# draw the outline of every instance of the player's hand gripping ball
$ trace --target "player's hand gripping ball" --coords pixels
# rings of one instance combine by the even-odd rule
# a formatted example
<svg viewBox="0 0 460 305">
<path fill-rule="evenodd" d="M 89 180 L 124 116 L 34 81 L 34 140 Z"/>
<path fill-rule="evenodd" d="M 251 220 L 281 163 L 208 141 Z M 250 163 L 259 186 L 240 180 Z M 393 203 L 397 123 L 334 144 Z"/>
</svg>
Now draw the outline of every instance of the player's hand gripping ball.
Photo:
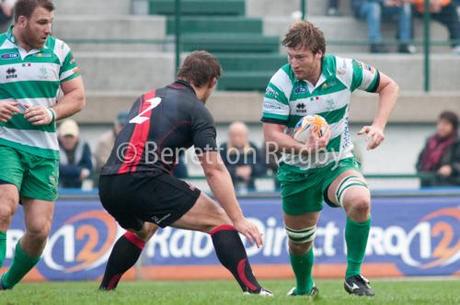
<svg viewBox="0 0 460 305">
<path fill-rule="evenodd" d="M 309 138 L 311 137 L 312 133 L 320 137 L 326 132 L 328 125 L 327 121 L 323 117 L 319 115 L 308 115 L 299 120 L 294 129 L 293 138 L 297 141 L 302 143 L 306 143 Z"/>
</svg>

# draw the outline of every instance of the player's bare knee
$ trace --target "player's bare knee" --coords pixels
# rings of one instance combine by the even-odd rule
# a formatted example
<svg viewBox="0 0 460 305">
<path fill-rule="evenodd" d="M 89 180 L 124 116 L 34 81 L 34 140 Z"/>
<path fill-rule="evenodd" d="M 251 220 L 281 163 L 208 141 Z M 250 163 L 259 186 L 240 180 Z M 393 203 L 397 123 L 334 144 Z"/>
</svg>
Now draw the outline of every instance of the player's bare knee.
<svg viewBox="0 0 460 305">
<path fill-rule="evenodd" d="M 303 255 L 307 253 L 310 249 L 312 245 L 312 242 L 302 243 L 303 244 L 297 243 L 295 243 L 291 241 L 289 241 L 289 252 L 295 255 Z"/>
<path fill-rule="evenodd" d="M 4 225 L 8 226 L 10 224 L 12 217 L 14 214 L 16 210 L 17 205 L 17 201 L 15 202 L 13 198 L 3 198 L 0 202 L 0 226 L 4 226 Z"/>
<path fill-rule="evenodd" d="M 42 241 L 46 241 L 47 238 L 51 228 L 51 222 L 47 220 L 36 220 L 32 223 L 27 225 L 26 230 L 26 234 L 30 236 L 32 240 Z"/>
<path fill-rule="evenodd" d="M 346 209 L 347 215 L 368 215 L 370 212 L 370 200 L 369 196 L 363 195 L 357 195 L 359 196 L 354 196 L 349 198 L 349 201 L 347 205 L 346 203 Z"/>
<path fill-rule="evenodd" d="M 9 205 L 0 205 L 0 222 L 2 222 L 9 221 L 15 212 L 16 209 L 15 206 Z"/>
<path fill-rule="evenodd" d="M 128 230 L 136 234 L 136 236 L 143 240 L 147 242 L 154 234 L 158 228 L 159 227 L 155 225 L 150 223 L 144 223 L 144 224 L 141 230 L 140 231 Z"/>
</svg>

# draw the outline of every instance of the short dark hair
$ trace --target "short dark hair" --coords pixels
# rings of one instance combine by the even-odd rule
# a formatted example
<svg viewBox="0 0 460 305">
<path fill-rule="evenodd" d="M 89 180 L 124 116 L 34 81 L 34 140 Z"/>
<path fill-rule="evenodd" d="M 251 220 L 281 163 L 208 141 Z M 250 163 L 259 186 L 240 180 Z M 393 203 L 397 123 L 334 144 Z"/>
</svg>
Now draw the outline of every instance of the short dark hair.
<svg viewBox="0 0 460 305">
<path fill-rule="evenodd" d="M 54 11 L 55 7 L 52 1 L 53 0 L 19 0 L 15 3 L 14 8 L 14 21 L 17 22 L 20 16 L 24 16 L 28 19 L 30 18 L 37 7 L 41 7 L 51 12 Z"/>
<path fill-rule="evenodd" d="M 201 87 L 205 85 L 210 82 L 213 78 L 219 79 L 222 73 L 222 69 L 216 57 L 206 51 L 195 51 L 188 55 L 184 61 L 177 75 L 178 78 L 185 80 L 197 87 Z"/>
<path fill-rule="evenodd" d="M 312 53 L 316 54 L 320 51 L 325 55 L 326 49 L 326 43 L 324 35 L 322 31 L 318 27 L 314 26 L 311 22 L 305 21 L 298 21 L 292 25 L 282 42 L 283 46 L 294 49 L 301 48 L 305 48 L 309 49 Z"/>
<path fill-rule="evenodd" d="M 452 124 L 454 132 L 456 132 L 458 128 L 459 121 L 458 117 L 456 113 L 451 111 L 443 111 L 439 116 L 439 120 L 443 120 L 447 121 L 451 124 Z"/>
</svg>

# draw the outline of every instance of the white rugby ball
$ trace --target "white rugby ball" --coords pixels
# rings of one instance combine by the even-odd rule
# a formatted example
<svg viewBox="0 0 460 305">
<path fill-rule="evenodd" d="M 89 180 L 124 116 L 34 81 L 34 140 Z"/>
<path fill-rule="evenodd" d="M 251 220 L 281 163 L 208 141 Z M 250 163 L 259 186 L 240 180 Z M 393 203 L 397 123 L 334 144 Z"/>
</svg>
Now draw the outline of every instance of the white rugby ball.
<svg viewBox="0 0 460 305">
<path fill-rule="evenodd" d="M 327 128 L 328 124 L 326 120 L 322 116 L 318 115 L 308 115 L 300 119 L 294 128 L 293 137 L 297 142 L 305 143 L 312 133 L 316 133 L 319 137 L 323 135 Z"/>
</svg>

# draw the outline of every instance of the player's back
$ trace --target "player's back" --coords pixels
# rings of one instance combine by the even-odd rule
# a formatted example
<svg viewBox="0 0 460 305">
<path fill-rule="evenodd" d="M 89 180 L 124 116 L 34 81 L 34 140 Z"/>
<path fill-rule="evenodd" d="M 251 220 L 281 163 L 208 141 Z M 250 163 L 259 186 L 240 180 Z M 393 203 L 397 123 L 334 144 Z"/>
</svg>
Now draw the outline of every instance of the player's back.
<svg viewBox="0 0 460 305">
<path fill-rule="evenodd" d="M 130 111 L 129 118 L 129 123 L 125 126 L 117 137 L 114 147 L 108 161 L 102 170 L 102 175 L 110 175 L 137 172 L 158 172 L 169 173 L 174 168 L 178 154 L 194 145 L 204 149 L 207 145 L 214 150 L 216 132 L 211 115 L 202 102 L 198 100 L 193 89 L 186 81 L 176 81 L 175 83 L 160 89 L 147 92 L 136 100 Z"/>
</svg>

